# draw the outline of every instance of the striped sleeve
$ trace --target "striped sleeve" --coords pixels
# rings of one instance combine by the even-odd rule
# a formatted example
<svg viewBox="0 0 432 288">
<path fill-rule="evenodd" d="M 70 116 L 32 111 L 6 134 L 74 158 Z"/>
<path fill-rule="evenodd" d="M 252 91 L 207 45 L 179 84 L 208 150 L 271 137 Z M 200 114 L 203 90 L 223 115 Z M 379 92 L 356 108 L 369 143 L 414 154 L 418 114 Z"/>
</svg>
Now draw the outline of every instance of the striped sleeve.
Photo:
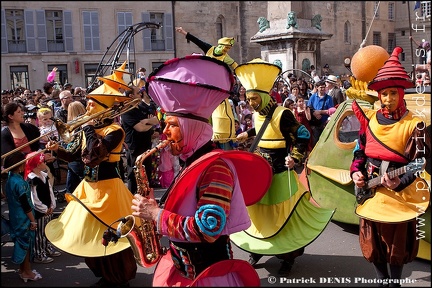
<svg viewBox="0 0 432 288">
<path fill-rule="evenodd" d="M 159 233 L 165 235 L 185 241 L 196 242 L 213 242 L 221 235 L 220 233 L 226 225 L 226 221 L 229 215 L 234 183 L 234 177 L 227 163 L 220 159 L 217 159 L 204 171 L 198 183 L 198 194 L 197 209 L 194 216 L 187 216 L 179 215 L 163 209 L 157 220 Z"/>
</svg>

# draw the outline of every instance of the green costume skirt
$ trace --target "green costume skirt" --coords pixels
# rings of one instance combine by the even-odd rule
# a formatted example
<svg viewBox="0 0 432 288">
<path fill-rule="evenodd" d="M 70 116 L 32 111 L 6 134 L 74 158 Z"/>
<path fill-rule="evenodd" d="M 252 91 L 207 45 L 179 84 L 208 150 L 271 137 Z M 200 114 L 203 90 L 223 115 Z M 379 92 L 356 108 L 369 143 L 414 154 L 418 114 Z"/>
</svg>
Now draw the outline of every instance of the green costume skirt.
<svg viewBox="0 0 432 288">
<path fill-rule="evenodd" d="M 232 242 L 240 248 L 246 251 L 266 255 L 277 255 L 290 252 L 306 246 L 315 240 L 325 228 L 330 221 L 335 211 L 318 207 L 311 195 L 305 188 L 294 171 L 287 171 L 273 175 L 270 189 L 261 200 L 257 203 L 247 207 L 249 215 L 251 219 L 251 226 L 246 230 L 235 233 L 230 236 Z"/>
</svg>

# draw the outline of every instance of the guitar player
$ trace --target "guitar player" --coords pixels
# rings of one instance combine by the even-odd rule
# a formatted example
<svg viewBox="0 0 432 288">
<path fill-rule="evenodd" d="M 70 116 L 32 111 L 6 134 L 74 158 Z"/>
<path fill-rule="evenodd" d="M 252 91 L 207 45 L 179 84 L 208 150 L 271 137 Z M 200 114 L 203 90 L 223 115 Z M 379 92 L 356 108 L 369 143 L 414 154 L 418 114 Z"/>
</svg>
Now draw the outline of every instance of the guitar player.
<svg viewBox="0 0 432 288">
<path fill-rule="evenodd" d="M 351 177 L 356 187 L 356 193 L 367 185 L 374 174 L 381 177 L 379 185 L 373 188 L 372 192 L 366 200 L 357 202 L 356 213 L 360 218 L 360 245 L 364 258 L 373 264 L 378 282 L 380 287 L 400 287 L 400 281 L 404 265 L 413 261 L 418 252 L 419 244 L 417 220 L 428 208 L 430 199 L 430 192 L 426 182 L 411 170 L 398 176 L 391 172 L 406 166 L 410 163 L 430 158 L 431 145 L 430 136 L 426 129 L 426 123 L 407 109 L 404 99 L 405 89 L 415 86 L 399 61 L 398 56 L 403 50 L 397 46 L 390 57 L 379 70 L 374 79 L 368 84 L 368 88 L 377 91 L 382 108 L 378 110 L 363 108 L 354 100 L 352 108 L 361 125 L 359 136 L 350 170 Z"/>
</svg>

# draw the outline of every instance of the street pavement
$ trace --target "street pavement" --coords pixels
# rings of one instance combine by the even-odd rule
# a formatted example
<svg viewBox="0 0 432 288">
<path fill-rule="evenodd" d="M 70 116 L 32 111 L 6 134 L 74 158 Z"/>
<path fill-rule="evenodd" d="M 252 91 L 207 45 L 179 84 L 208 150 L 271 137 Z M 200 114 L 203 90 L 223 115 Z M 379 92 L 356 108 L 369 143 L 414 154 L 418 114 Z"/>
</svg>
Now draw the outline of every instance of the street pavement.
<svg viewBox="0 0 432 288">
<path fill-rule="evenodd" d="M 257 263 L 256 270 L 261 280 L 261 286 L 266 287 L 353 287 L 377 287 L 374 270 L 371 264 L 364 259 L 361 253 L 358 241 L 358 226 L 345 224 L 332 221 L 317 239 L 305 248 L 305 254 L 298 257 L 289 275 L 285 277 L 276 276 L 280 265 L 280 260 L 272 256 L 265 256 Z M 38 281 L 25 283 L 19 277 L 16 271 L 19 267 L 11 262 L 11 256 L 13 252 L 13 244 L 7 235 L 2 237 L 1 258 L 1 287 L 88 287 L 98 280 L 88 268 L 83 258 L 74 256 L 64 253 L 59 257 L 55 257 L 53 262 L 46 264 L 32 263 L 32 268 L 37 270 L 44 278 Z M 401 287 L 431 287 L 431 262 L 421 259 L 417 259 L 404 266 L 403 274 L 404 282 Z M 130 287 L 151 287 L 154 268 L 145 268 L 138 266 L 136 278 L 130 281 Z M 235 258 L 247 260 L 249 254 L 233 245 L 233 250 Z M 2 214 L 8 215 L 7 204 L 2 200 Z M 156 188 L 155 193 L 156 198 L 160 197 L 165 190 Z M 57 212 L 61 212 L 65 205 L 59 202 Z M 163 237 L 162 244 L 167 247 L 167 241 Z"/>
</svg>

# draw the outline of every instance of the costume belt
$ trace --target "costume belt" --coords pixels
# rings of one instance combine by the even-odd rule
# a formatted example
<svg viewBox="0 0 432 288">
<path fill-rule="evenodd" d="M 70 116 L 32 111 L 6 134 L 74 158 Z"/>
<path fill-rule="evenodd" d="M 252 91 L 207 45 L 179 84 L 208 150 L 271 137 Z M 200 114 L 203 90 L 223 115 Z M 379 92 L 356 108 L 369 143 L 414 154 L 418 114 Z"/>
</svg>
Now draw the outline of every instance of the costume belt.
<svg viewBox="0 0 432 288">
<path fill-rule="evenodd" d="M 232 258 L 230 239 L 228 235 L 222 235 L 214 243 L 204 243 L 176 242 L 170 241 L 170 249 L 172 258 L 174 265 L 185 278 L 194 279 L 205 269 L 218 261 L 230 259 Z"/>
<path fill-rule="evenodd" d="M 102 180 L 117 178 L 121 178 L 120 175 L 118 167 L 118 162 L 101 162 L 100 164 L 92 168 L 86 165 L 84 167 L 84 179 L 88 182 L 96 182 Z"/>
</svg>

